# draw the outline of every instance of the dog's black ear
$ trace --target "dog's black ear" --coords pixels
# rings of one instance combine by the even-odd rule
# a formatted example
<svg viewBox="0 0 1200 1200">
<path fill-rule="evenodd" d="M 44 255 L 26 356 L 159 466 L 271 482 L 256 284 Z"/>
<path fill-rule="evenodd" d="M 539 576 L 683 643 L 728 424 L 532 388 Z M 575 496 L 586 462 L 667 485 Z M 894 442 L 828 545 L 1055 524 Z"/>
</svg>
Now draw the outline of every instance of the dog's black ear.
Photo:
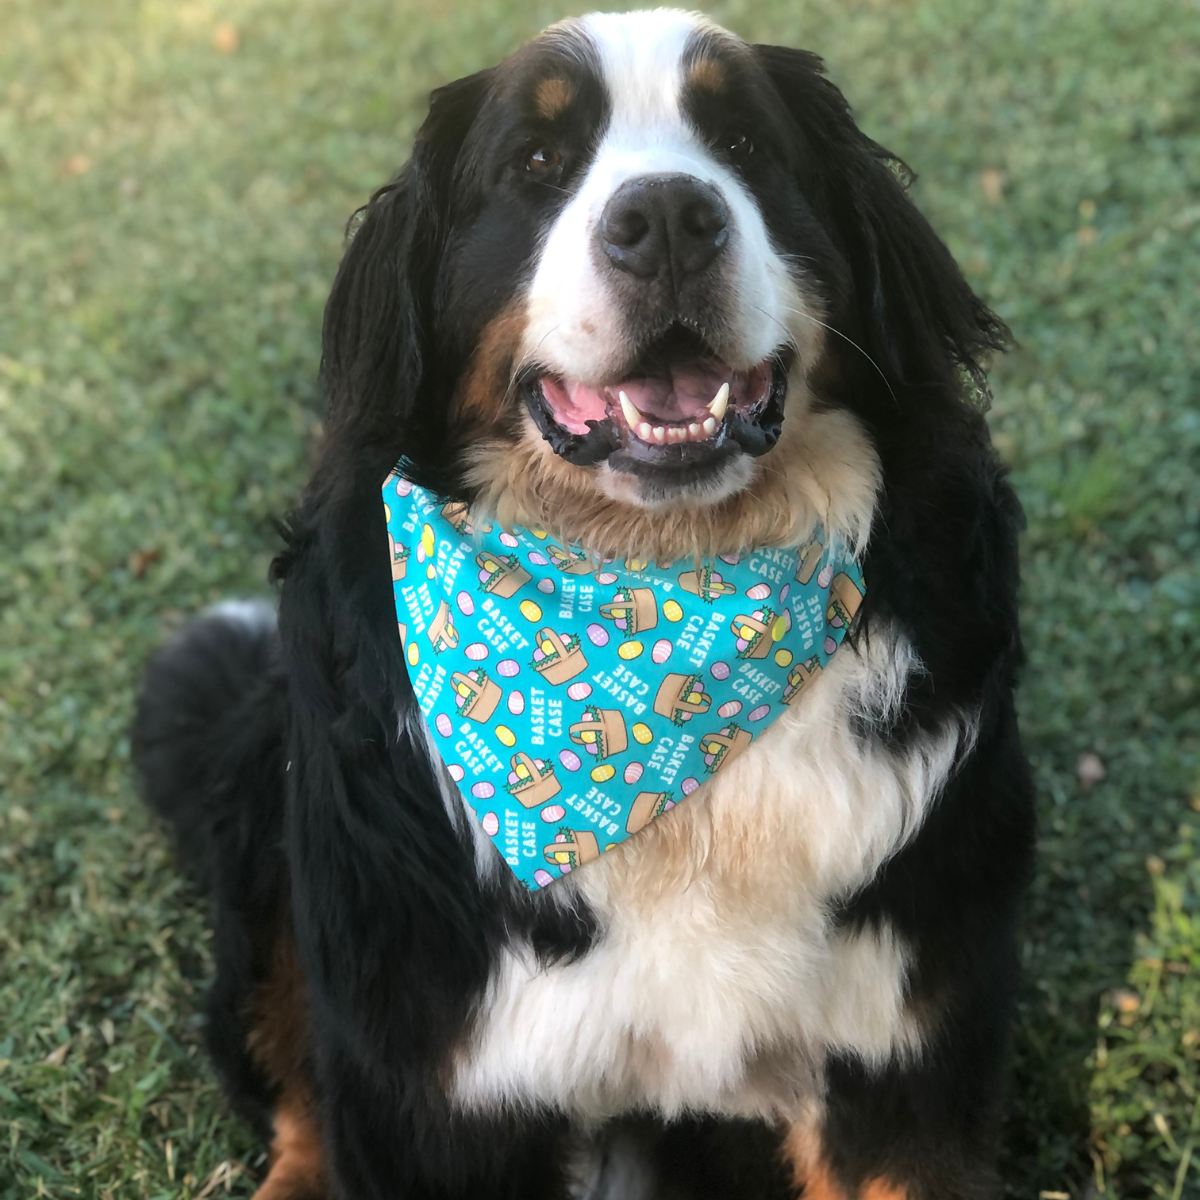
<svg viewBox="0 0 1200 1200">
<path fill-rule="evenodd" d="M 329 440 L 356 454 L 381 459 L 385 474 L 404 451 L 415 480 L 436 488 L 444 464 L 446 405 L 428 392 L 437 388 L 434 352 L 428 342 L 437 267 L 448 231 L 452 185 L 463 142 L 486 93 L 491 71 L 482 71 L 434 91 L 429 112 L 416 137 L 411 159 L 393 181 L 379 190 L 351 221 L 356 227 L 337 274 L 325 311 L 322 340 L 321 379 L 329 401 Z"/>
<path fill-rule="evenodd" d="M 793 120 L 799 125 L 810 155 L 805 155 L 806 183 L 817 182 L 823 217 L 832 224 L 853 276 L 857 324 L 872 354 L 898 382 L 916 384 L 953 381 L 959 368 L 965 368 L 980 386 L 984 385 L 983 361 L 988 351 L 1008 345 L 1010 331 L 970 288 L 949 251 L 905 192 L 913 176 L 901 159 L 865 135 L 855 123 L 843 94 L 825 77 L 822 60 L 814 54 L 782 47 L 760 45 L 753 48 Z"/>
</svg>

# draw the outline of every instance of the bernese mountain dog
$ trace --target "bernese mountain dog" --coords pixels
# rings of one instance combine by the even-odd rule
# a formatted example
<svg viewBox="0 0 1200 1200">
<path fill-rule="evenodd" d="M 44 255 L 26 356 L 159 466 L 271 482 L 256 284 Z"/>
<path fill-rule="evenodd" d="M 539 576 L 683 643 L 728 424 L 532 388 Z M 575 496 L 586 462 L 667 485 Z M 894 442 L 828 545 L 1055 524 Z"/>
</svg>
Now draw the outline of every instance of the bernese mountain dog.
<svg viewBox="0 0 1200 1200">
<path fill-rule="evenodd" d="M 986 355 L 1008 336 L 906 194 L 907 167 L 862 132 L 813 53 L 746 43 L 694 13 L 658 10 L 564 20 L 499 64 L 436 90 L 406 166 L 361 209 L 325 311 L 321 372 L 330 407 L 322 451 L 274 568 L 280 613 L 246 601 L 217 606 L 160 650 L 147 670 L 133 741 L 144 792 L 212 901 L 216 975 L 207 1005 L 207 1043 L 231 1102 L 270 1142 L 270 1166 L 258 1200 L 408 1200 L 799 1196 L 814 1200 L 958 1200 L 995 1195 L 1007 1040 L 1016 979 L 1014 924 L 1033 849 L 1032 791 L 1014 709 L 1019 509 L 980 415 Z M 540 890 L 523 887 L 466 806 L 417 705 L 397 627 L 381 488 L 392 472 L 504 529 L 546 527 L 597 555 L 657 561 L 797 545 L 818 523 L 857 556 L 867 589 L 844 645 L 800 697 L 733 764 L 632 837 Z"/>
</svg>

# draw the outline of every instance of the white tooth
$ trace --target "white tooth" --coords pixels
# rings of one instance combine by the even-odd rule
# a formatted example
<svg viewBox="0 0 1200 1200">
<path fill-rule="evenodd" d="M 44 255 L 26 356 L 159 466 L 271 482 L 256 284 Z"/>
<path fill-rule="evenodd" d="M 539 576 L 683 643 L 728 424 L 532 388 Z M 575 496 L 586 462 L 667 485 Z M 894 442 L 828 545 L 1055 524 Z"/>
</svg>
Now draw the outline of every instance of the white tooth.
<svg viewBox="0 0 1200 1200">
<path fill-rule="evenodd" d="M 665 427 L 657 426 L 652 429 L 652 436 L 657 443 L 662 444 L 666 439 L 666 432 L 664 428 Z"/>
<path fill-rule="evenodd" d="M 637 429 L 643 421 L 642 414 L 631 402 L 623 389 L 619 394 L 619 399 L 622 411 L 627 424 L 631 430 Z"/>
<path fill-rule="evenodd" d="M 637 427 L 636 431 L 639 438 L 647 443 L 652 440 L 652 429 L 648 422 L 642 421 Z"/>
<path fill-rule="evenodd" d="M 713 417 L 718 421 L 723 420 L 727 405 L 730 391 L 728 382 L 722 384 L 716 395 L 708 408 Z"/>
<path fill-rule="evenodd" d="M 702 431 L 701 427 L 698 423 L 693 423 L 688 426 L 687 432 L 690 438 L 696 439 L 700 438 Z"/>
<path fill-rule="evenodd" d="M 680 426 L 671 427 L 671 439 L 677 442 L 682 442 L 686 440 L 687 436 L 686 430 Z"/>
<path fill-rule="evenodd" d="M 702 428 L 705 435 L 710 436 L 716 431 L 717 425 L 717 421 L 711 416 L 706 418 L 702 425 Z"/>
</svg>

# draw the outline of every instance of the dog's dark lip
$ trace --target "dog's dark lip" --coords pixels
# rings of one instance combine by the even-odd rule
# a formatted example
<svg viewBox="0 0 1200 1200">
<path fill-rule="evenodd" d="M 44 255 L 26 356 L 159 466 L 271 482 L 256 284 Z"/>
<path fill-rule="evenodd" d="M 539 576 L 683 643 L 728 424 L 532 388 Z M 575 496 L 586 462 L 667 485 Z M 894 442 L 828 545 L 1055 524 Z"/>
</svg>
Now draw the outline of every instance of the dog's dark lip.
<svg viewBox="0 0 1200 1200">
<path fill-rule="evenodd" d="M 614 470 L 645 475 L 698 477 L 740 452 L 757 457 L 772 449 L 780 434 L 793 353 L 785 347 L 770 357 L 770 386 L 764 398 L 747 411 L 729 409 L 717 433 L 707 440 L 652 444 L 631 435 L 624 421 L 616 419 L 611 411 L 603 420 L 587 420 L 588 433 L 573 433 L 555 420 L 542 383 L 548 377 L 560 383 L 562 378 L 539 367 L 529 367 L 518 375 L 516 387 L 536 426 L 557 455 L 576 465 L 594 465 L 607 459 Z"/>
</svg>

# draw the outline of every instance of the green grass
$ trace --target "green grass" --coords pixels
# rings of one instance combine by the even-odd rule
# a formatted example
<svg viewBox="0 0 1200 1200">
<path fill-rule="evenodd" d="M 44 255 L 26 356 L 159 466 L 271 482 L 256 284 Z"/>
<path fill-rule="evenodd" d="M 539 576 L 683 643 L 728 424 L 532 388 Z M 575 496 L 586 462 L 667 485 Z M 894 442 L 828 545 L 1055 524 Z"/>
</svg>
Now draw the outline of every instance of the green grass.
<svg viewBox="0 0 1200 1200">
<path fill-rule="evenodd" d="M 196 1002 L 210 967 L 202 910 L 132 795 L 126 734 L 137 670 L 151 646 L 211 599 L 263 591 L 274 526 L 301 487 L 322 416 L 314 382 L 320 314 L 348 215 L 403 159 L 428 89 L 493 61 L 572 6 L 462 1 L 431 15 L 411 0 L 142 0 L 3 0 L 0 32 L 0 1197 L 249 1195 L 259 1159 L 244 1129 L 227 1116 L 198 1046 Z M 994 432 L 1026 506 L 1024 619 L 1029 655 L 1020 712 L 1038 783 L 1043 842 L 1021 939 L 1025 971 L 1004 1169 L 1013 1195 L 1200 1197 L 1200 869 L 1193 854 L 1200 803 L 1200 298 L 1200 7 L 1195 0 L 730 0 L 712 13 L 748 38 L 804 45 L 824 53 L 868 130 L 919 170 L 915 196 L 1021 343 L 995 370 Z M 1085 790 L 1076 773 L 1080 754 L 1098 754 L 1108 775 Z"/>
</svg>

